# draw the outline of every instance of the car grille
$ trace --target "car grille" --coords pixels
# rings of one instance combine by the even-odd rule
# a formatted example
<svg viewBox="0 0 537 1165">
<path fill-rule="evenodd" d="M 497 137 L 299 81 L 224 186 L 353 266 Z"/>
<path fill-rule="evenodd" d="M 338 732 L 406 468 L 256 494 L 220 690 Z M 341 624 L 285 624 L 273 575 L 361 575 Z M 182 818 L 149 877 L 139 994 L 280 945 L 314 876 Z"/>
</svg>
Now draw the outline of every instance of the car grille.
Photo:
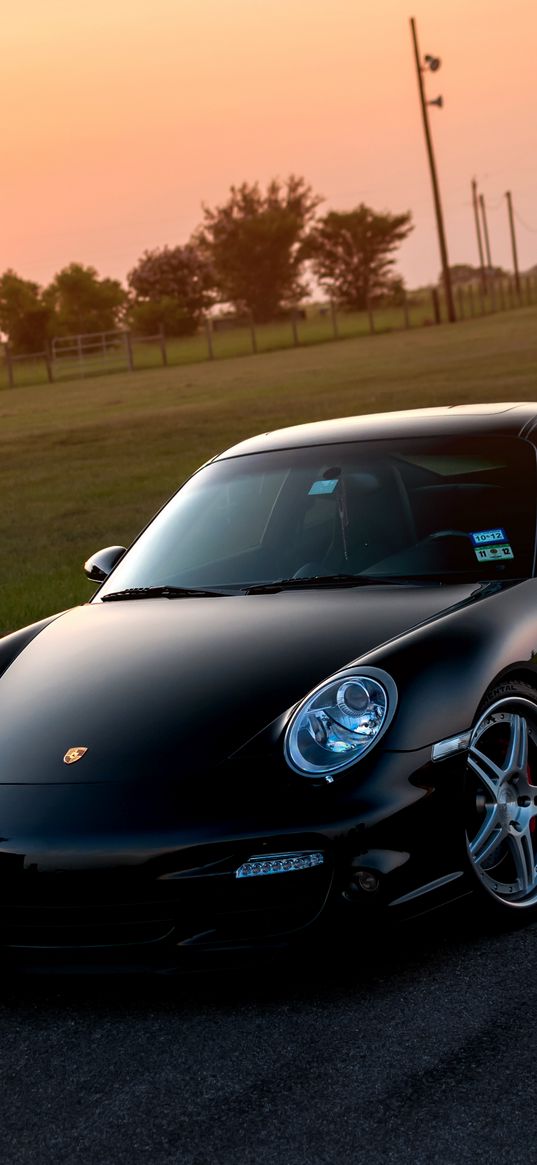
<svg viewBox="0 0 537 1165">
<path fill-rule="evenodd" d="M 164 917 L 157 906 L 152 910 L 146 904 L 137 906 L 117 906 L 110 908 L 102 906 L 91 908 L 18 908 L 0 910 L 0 948 L 31 949 L 49 949 L 119 947 L 158 943 L 174 936 L 174 920 L 167 911 Z"/>
<path fill-rule="evenodd" d="M 31 952 L 151 949 L 172 952 L 179 946 L 227 946 L 284 934 L 308 926 L 322 909 L 331 883 L 332 869 L 327 865 L 288 874 L 281 872 L 268 877 L 236 879 L 237 858 L 223 861 L 217 853 L 218 860 L 202 866 L 196 864 L 144 878 L 140 868 L 127 872 L 60 872 L 48 875 L 27 871 L 4 878 L 0 899 L 0 952 Z"/>
</svg>

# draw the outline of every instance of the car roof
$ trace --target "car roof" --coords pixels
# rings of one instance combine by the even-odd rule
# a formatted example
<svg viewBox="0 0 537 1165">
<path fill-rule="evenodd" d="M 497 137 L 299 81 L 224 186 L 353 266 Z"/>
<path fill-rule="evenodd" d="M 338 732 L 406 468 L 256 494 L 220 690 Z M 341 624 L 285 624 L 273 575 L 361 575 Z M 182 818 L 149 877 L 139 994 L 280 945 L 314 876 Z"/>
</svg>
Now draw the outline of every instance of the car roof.
<svg viewBox="0 0 537 1165">
<path fill-rule="evenodd" d="M 491 435 L 529 436 L 537 423 L 537 402 L 509 402 L 494 404 L 472 404 L 387 412 L 341 418 L 299 425 L 267 432 L 245 440 L 221 453 L 216 460 L 275 450 L 355 441 L 437 436 L 476 435 L 480 433 Z"/>
</svg>

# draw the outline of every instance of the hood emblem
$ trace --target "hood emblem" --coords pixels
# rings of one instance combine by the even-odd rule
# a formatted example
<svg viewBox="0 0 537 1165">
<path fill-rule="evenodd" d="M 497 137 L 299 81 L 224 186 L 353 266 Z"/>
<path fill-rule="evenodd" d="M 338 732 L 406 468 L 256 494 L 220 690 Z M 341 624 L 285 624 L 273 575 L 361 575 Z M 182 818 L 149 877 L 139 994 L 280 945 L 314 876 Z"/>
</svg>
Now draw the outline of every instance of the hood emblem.
<svg viewBox="0 0 537 1165">
<path fill-rule="evenodd" d="M 80 760 L 88 751 L 87 747 L 70 747 L 63 758 L 64 764 L 72 764 Z"/>
</svg>

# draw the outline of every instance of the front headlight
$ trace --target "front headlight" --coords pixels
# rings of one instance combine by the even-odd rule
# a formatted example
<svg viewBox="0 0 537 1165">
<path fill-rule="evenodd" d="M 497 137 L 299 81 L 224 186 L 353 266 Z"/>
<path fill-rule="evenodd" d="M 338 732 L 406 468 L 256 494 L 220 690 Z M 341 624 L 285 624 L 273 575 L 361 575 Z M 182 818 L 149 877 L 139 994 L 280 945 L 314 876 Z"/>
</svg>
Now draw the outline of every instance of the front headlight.
<svg viewBox="0 0 537 1165">
<path fill-rule="evenodd" d="M 288 725 L 284 746 L 287 763 L 298 772 L 310 776 L 326 776 L 350 766 L 368 752 L 386 730 L 393 717 L 397 701 L 397 690 L 393 678 L 377 668 L 347 669 L 322 684 L 307 696 L 297 709 Z"/>
</svg>

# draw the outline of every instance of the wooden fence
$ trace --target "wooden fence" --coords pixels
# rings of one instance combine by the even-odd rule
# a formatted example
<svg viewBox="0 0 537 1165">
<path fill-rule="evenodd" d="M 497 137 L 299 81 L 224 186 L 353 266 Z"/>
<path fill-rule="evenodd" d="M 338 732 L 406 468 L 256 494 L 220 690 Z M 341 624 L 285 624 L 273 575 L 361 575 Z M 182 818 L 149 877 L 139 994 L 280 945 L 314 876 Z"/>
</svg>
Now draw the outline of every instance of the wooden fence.
<svg viewBox="0 0 537 1165">
<path fill-rule="evenodd" d="M 413 296 L 406 294 L 398 304 L 371 303 L 365 312 L 348 313 L 336 310 L 333 302 L 308 311 L 297 309 L 271 324 L 255 325 L 252 320 L 232 321 L 212 321 L 208 317 L 196 336 L 180 338 L 166 337 L 163 331 L 154 336 L 137 336 L 128 331 L 97 333 L 55 340 L 49 350 L 28 355 L 15 355 L 7 343 L 0 364 L 0 388 L 92 377 L 117 371 L 134 371 L 158 366 L 179 365 L 301 346 L 362 336 L 442 324 L 448 321 L 444 295 L 434 287 L 428 292 Z M 480 283 L 459 286 L 455 291 L 457 322 L 531 305 L 537 303 L 537 284 L 534 278 L 526 277 L 520 280 L 520 295 L 513 279 L 489 280 L 485 290 Z"/>
</svg>

